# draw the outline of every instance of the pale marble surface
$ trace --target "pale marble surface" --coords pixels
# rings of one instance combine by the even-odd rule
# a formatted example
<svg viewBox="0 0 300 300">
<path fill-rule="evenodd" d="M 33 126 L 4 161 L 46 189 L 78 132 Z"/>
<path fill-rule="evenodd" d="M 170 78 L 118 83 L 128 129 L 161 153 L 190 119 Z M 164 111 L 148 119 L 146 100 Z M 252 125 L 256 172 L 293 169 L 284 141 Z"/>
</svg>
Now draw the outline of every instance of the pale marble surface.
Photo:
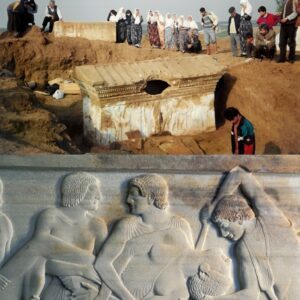
<svg viewBox="0 0 300 300">
<path fill-rule="evenodd" d="M 262 157 L 177 157 L 87 156 L 48 156 L 26 157 L 2 156 L 0 160 L 0 176 L 3 187 L 3 206 L 0 220 L 2 236 L 0 247 L 11 240 L 4 266 L 0 270 L 0 299 L 36 299 L 41 294 L 41 299 L 69 299 L 71 289 L 76 299 L 116 299 L 147 299 L 188 299 L 189 294 L 199 299 L 268 299 L 298 299 L 299 274 L 300 188 L 300 173 L 299 156 L 265 157 L 261 166 Z M 234 226 L 221 231 L 212 215 L 223 201 L 222 196 L 230 194 L 239 195 L 238 188 L 242 191 L 243 199 L 238 203 L 248 202 L 255 214 L 249 213 L 247 220 L 224 207 L 219 209 L 240 221 L 234 222 Z M 233 166 L 237 165 L 252 166 L 253 174 Z M 77 195 L 83 195 L 81 202 L 71 207 L 67 206 L 75 199 Z M 238 200 L 231 198 L 228 203 L 234 207 Z M 206 203 L 210 206 L 207 212 L 202 211 Z M 97 297 L 101 283 L 102 289 Z M 147 177 L 138 177 L 145 173 Z M 47 280 L 44 286 L 45 273 Z"/>
</svg>

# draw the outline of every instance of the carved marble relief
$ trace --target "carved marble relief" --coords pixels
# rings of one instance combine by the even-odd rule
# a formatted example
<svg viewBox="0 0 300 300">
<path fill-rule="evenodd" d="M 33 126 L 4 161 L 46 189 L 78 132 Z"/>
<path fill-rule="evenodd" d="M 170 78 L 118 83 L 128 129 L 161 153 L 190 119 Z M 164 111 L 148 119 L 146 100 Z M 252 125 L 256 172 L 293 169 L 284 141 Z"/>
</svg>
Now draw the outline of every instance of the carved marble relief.
<svg viewBox="0 0 300 300">
<path fill-rule="evenodd" d="M 220 185 L 215 197 L 200 209 L 198 222 L 202 225 L 197 237 L 191 227 L 191 221 L 170 210 L 172 199 L 169 195 L 169 185 L 162 176 L 154 174 L 141 175 L 131 178 L 127 184 L 125 203 L 121 204 L 124 209 L 124 217 L 114 220 L 113 224 L 108 224 L 96 214 L 97 209 L 101 210 L 102 196 L 100 189 L 100 180 L 94 175 L 84 172 L 77 172 L 65 175 L 61 181 L 60 192 L 60 206 L 47 208 L 38 214 L 33 237 L 8 259 L 0 270 L 0 299 L 6 300 L 56 300 L 86 300 L 111 300 L 115 299 L 128 300 L 179 300 L 228 299 L 299 299 L 300 273 L 300 242 L 293 224 L 276 205 L 273 199 L 268 196 L 253 174 L 237 166 L 227 174 Z M 221 247 L 209 248 L 208 243 L 217 228 L 220 242 L 224 237 L 233 244 L 233 252 Z M 10 223 L 10 230 L 5 243 L 0 244 L 3 253 L 7 252 L 12 236 L 12 228 Z M 6 228 L 0 215 L 1 232 Z M 127 206 L 129 213 L 125 214 Z"/>
<path fill-rule="evenodd" d="M 12 238 L 13 236 L 13 228 L 12 224 L 10 220 L 4 213 L 0 211 L 0 266 L 2 265 L 8 255 L 10 251 Z M 0 180 L 0 208 L 2 207 L 4 202 L 3 197 L 3 183 L 1 179 Z M 0 277 L 0 290 L 5 284 L 6 286 L 5 279 Z"/>
</svg>

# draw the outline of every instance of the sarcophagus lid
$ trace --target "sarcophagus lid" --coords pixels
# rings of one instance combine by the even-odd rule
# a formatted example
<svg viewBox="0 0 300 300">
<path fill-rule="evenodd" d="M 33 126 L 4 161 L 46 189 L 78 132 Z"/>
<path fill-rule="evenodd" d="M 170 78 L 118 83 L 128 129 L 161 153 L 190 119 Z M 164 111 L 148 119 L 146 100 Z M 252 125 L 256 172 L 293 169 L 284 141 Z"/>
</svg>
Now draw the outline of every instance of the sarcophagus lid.
<svg viewBox="0 0 300 300">
<path fill-rule="evenodd" d="M 144 89 L 148 81 L 159 80 L 167 82 L 170 87 L 193 87 L 197 86 L 206 87 L 212 91 L 215 89 L 216 81 L 224 74 L 224 66 L 220 65 L 213 58 L 206 56 L 192 56 L 179 58 L 169 58 L 141 61 L 130 63 L 126 62 L 100 65 L 93 65 L 79 66 L 75 68 L 74 76 L 82 85 L 86 89 L 96 89 L 99 98 L 113 97 L 119 95 L 127 95 L 144 92 Z"/>
</svg>

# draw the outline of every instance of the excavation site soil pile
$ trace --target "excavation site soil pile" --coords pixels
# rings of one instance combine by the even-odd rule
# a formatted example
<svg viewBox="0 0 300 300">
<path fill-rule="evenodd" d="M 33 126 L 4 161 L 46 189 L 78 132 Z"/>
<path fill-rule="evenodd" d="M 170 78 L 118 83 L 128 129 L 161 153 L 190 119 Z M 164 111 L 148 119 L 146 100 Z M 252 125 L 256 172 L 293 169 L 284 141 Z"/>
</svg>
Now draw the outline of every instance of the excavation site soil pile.
<svg viewBox="0 0 300 300">
<path fill-rule="evenodd" d="M 144 139 L 137 133 L 131 135 L 127 141 L 114 143 L 109 146 L 95 147 L 85 144 L 82 133 L 82 99 L 80 95 L 67 96 L 61 100 L 55 100 L 50 96 L 40 95 L 24 87 L 24 82 L 34 81 L 41 91 L 50 80 L 59 77 L 66 79 L 72 77 L 72 71 L 75 66 L 87 64 L 103 64 L 119 62 L 131 62 L 166 57 L 182 57 L 189 54 L 150 48 L 147 39 L 144 39 L 141 50 L 124 44 L 118 44 L 75 38 L 55 38 L 51 35 L 42 34 L 38 27 L 34 27 L 22 38 L 15 38 L 4 32 L 0 37 L 0 70 L 9 70 L 16 75 L 11 78 L 0 78 L 0 153 L 37 153 L 41 152 L 58 153 L 84 153 L 88 152 L 99 153 L 107 152 L 145 154 L 231 154 L 230 137 L 231 125 L 223 119 L 224 107 L 235 106 L 254 124 L 256 133 L 257 154 L 300 154 L 300 124 L 299 120 L 300 110 L 299 98 L 300 92 L 300 66 L 299 57 L 295 64 L 276 64 L 275 62 L 255 60 L 247 63 L 241 58 L 232 58 L 228 39 L 218 41 L 219 54 L 214 55 L 216 60 L 227 67 L 227 72 L 220 81 L 217 87 L 215 104 L 217 129 L 215 132 L 202 134 L 197 136 L 183 136 L 177 137 L 164 133 Z"/>
</svg>

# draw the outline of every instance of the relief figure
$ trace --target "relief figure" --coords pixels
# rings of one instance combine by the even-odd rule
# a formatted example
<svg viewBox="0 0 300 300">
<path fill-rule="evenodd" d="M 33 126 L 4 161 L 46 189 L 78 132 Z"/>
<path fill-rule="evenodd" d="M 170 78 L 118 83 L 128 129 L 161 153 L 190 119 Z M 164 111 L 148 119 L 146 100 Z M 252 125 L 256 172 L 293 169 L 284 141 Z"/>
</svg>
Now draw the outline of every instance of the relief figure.
<svg viewBox="0 0 300 300">
<path fill-rule="evenodd" d="M 285 299 L 294 300 L 299 299 L 300 273 L 300 242 L 293 225 L 265 192 L 254 176 L 249 172 L 239 167 L 235 167 L 227 176 L 221 186 L 217 196 L 210 208 L 212 222 L 217 226 L 222 236 L 230 240 L 235 243 L 235 254 L 237 262 L 238 276 L 240 283 L 240 290 L 230 295 L 214 297 L 208 297 L 204 299 L 243 299 L 247 300 L 260 299 L 272 299 L 270 300 Z"/>
<path fill-rule="evenodd" d="M 120 220 L 115 226 L 100 252 L 95 264 L 96 269 L 100 275 L 103 283 L 98 300 L 108 299 L 112 293 L 121 300 L 131 299 L 164 300 L 189 299 L 189 291 L 187 285 L 188 278 L 193 278 L 190 285 L 191 289 L 205 293 L 206 281 L 199 278 L 213 274 L 215 266 L 213 261 L 218 261 L 220 265 L 227 274 L 229 270 L 229 260 L 219 251 L 199 251 L 195 249 L 193 236 L 189 223 L 183 218 L 168 212 L 168 185 L 160 175 L 150 174 L 136 177 L 130 181 L 128 196 L 126 201 L 130 208 L 131 215 Z M 230 279 L 226 278 L 225 289 L 226 293 Z M 209 262 L 211 261 L 212 273 L 210 269 Z"/>
<path fill-rule="evenodd" d="M 0 266 L 1 266 L 7 257 L 9 253 L 11 245 L 11 243 L 13 235 L 13 228 L 12 224 L 10 220 L 4 213 L 0 211 Z M 0 181 L 0 209 L 3 205 L 3 184 L 1 178 Z"/>
<path fill-rule="evenodd" d="M 68 299 L 72 296 L 84 299 L 94 299 L 98 293 L 100 283 L 100 279 L 93 267 L 94 260 L 107 234 L 107 227 L 103 220 L 92 214 L 97 209 L 101 194 L 99 180 L 90 174 L 83 172 L 77 172 L 67 175 L 63 180 L 61 186 L 61 208 L 48 208 L 41 212 L 38 218 L 32 239 L 15 254 L 4 266 L 0 271 L 1 276 L 10 282 L 7 287 L 0 291 L 0 298 L 14 300 L 27 299 L 39 299 L 44 288 L 46 274 L 51 276 L 52 280 L 44 292 L 42 299 Z"/>
</svg>

